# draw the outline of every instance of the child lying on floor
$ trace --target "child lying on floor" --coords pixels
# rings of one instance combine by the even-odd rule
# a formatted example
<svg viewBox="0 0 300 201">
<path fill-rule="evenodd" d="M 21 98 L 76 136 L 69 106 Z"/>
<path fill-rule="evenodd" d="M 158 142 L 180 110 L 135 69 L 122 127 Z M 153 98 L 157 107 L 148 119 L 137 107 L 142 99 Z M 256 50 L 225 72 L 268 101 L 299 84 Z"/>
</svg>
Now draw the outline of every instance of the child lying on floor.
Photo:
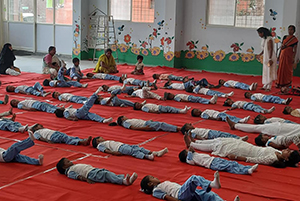
<svg viewBox="0 0 300 201">
<path fill-rule="evenodd" d="M 29 94 L 37 96 L 41 96 L 45 97 L 50 94 L 52 93 L 50 92 L 45 92 L 39 82 L 37 82 L 32 86 L 22 85 L 15 87 L 11 85 L 9 85 L 6 87 L 6 91 L 8 92 L 12 92 L 24 94 L 30 95 Z"/>
<path fill-rule="evenodd" d="M 296 117 L 300 117 L 300 109 L 293 109 L 292 107 L 288 106 L 286 106 L 283 111 L 283 114 L 290 114 L 292 116 Z"/>
<path fill-rule="evenodd" d="M 174 100 L 180 102 L 189 102 L 205 104 L 216 104 L 217 102 L 218 97 L 219 96 L 215 95 L 210 99 L 211 100 L 196 96 L 195 96 L 184 94 L 176 94 L 176 95 L 171 93 L 165 92 L 164 95 L 164 100 Z"/>
<path fill-rule="evenodd" d="M 219 97 L 228 97 L 233 96 L 234 92 L 233 91 L 229 93 L 225 93 L 217 91 L 211 90 L 207 88 L 201 87 L 199 84 L 198 86 L 192 87 L 193 86 L 186 88 L 186 92 L 200 94 L 211 96 L 217 95 Z"/>
<path fill-rule="evenodd" d="M 96 182 L 99 183 L 110 183 L 124 185 L 131 185 L 136 180 L 138 176 L 135 172 L 130 176 L 127 173 L 126 176 L 122 175 L 116 175 L 115 173 L 108 171 L 110 170 L 96 168 L 90 165 L 84 164 L 73 164 L 70 160 L 66 158 L 62 158 L 57 164 L 56 167 L 59 173 L 63 174 L 72 179 L 79 180 L 87 182 L 91 184 Z"/>
<path fill-rule="evenodd" d="M 54 113 L 57 108 L 58 110 L 58 107 L 53 105 L 49 104 L 48 103 L 35 100 L 25 100 L 21 101 L 16 99 L 14 99 L 10 101 L 10 105 L 14 108 L 16 108 L 31 111 L 41 111 L 49 113 Z"/>
<path fill-rule="evenodd" d="M 283 119 L 284 118 L 274 117 L 268 118 L 264 116 L 261 114 L 257 115 L 254 119 L 254 124 L 263 124 L 276 122 L 285 123 L 289 123 L 296 124 L 296 123 L 289 120 Z"/>
<path fill-rule="evenodd" d="M 142 147 L 140 147 L 137 145 L 131 145 L 116 141 L 110 140 L 106 140 L 102 137 L 98 136 L 100 137 L 95 137 L 92 141 L 92 143 L 93 147 L 102 152 L 118 156 L 127 155 L 129 155 L 139 159 L 143 159 L 154 160 L 155 155 L 156 156 L 160 157 L 162 156 L 168 152 L 168 151 L 167 147 L 159 151 L 153 151 L 147 150 Z"/>
<path fill-rule="evenodd" d="M 219 85 L 231 88 L 235 88 L 245 90 L 255 91 L 257 87 L 257 83 L 255 82 L 250 85 L 240 82 L 232 80 L 228 80 L 226 81 L 222 79 L 219 80 Z"/>
<path fill-rule="evenodd" d="M 144 103 L 146 104 L 135 102 L 133 106 L 133 109 L 136 110 L 140 110 L 145 112 L 154 113 L 179 113 L 183 114 L 187 113 L 188 110 L 192 108 L 191 107 L 185 106 L 185 108 L 183 109 L 175 108 L 175 107 L 159 105 L 150 103 Z"/>
<path fill-rule="evenodd" d="M 186 77 L 171 75 L 173 74 L 153 74 L 152 76 L 154 80 L 166 80 L 181 81 L 181 83 L 184 79 L 185 78 L 189 79 L 188 78 L 186 75 Z"/>
<path fill-rule="evenodd" d="M 260 93 L 255 93 L 253 94 L 249 92 L 245 92 L 244 96 L 246 97 L 244 98 L 252 99 L 250 100 L 256 101 L 272 103 L 278 104 L 282 104 L 289 105 L 289 104 L 292 100 L 292 98 L 283 99 L 277 96 L 267 95 Z"/>
<path fill-rule="evenodd" d="M 88 73 L 86 74 L 87 78 L 92 79 L 97 79 L 108 80 L 112 80 L 119 81 L 120 79 L 120 77 L 115 75 L 108 74 L 102 73 L 98 73 L 94 74 L 92 73 Z M 128 75 L 123 74 L 122 77 L 126 77 Z"/>
</svg>

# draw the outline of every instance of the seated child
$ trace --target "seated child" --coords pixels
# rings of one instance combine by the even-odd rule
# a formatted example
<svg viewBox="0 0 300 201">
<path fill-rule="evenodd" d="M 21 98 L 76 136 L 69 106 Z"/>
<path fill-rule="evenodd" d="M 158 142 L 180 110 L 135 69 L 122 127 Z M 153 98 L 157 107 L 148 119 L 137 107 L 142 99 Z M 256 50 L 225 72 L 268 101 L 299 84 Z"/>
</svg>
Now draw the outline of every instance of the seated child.
<svg viewBox="0 0 300 201">
<path fill-rule="evenodd" d="M 278 104 L 282 104 L 289 105 L 289 104 L 292 100 L 292 98 L 283 99 L 277 96 L 267 95 L 260 93 L 255 93 L 253 94 L 249 92 L 245 92 L 244 97 L 250 99 L 254 101 L 265 102 Z"/>
<path fill-rule="evenodd" d="M 276 117 L 268 118 L 264 116 L 261 114 L 260 114 L 256 116 L 254 120 L 254 124 L 263 124 L 276 122 L 285 123 L 289 123 L 296 124 L 296 123 L 289 120 L 284 119 L 282 118 Z"/>
<path fill-rule="evenodd" d="M 183 135 L 188 134 L 192 137 L 190 138 L 196 138 L 194 139 L 201 140 L 212 139 L 221 137 L 228 138 L 232 138 L 241 139 L 245 141 L 249 140 L 248 139 L 248 136 L 241 137 L 225 132 L 214 130 L 202 128 L 195 128 L 191 123 L 187 123 L 182 126 L 181 131 Z"/>
<path fill-rule="evenodd" d="M 70 93 L 62 93 L 62 94 L 56 91 L 52 93 L 52 97 L 55 99 L 57 99 L 61 101 L 70 102 L 79 103 L 77 104 L 82 104 L 88 100 L 88 98 L 83 96 L 77 96 Z"/>
<path fill-rule="evenodd" d="M 153 151 L 147 150 L 142 147 L 140 147 L 137 145 L 131 145 L 116 141 L 110 140 L 106 140 L 102 137 L 100 137 L 100 136 L 93 139 L 92 142 L 93 147 L 102 152 L 118 156 L 127 155 L 129 155 L 139 159 L 143 159 L 154 160 L 155 155 L 156 156 L 160 157 L 162 156 L 168 152 L 168 151 L 167 147 L 159 151 Z"/>
<path fill-rule="evenodd" d="M 144 75 L 143 69 L 144 67 L 143 61 L 143 57 L 142 55 L 138 55 L 137 58 L 137 63 L 135 64 L 135 68 L 133 72 L 131 72 L 131 74 L 138 75 Z"/>
<path fill-rule="evenodd" d="M 214 180 L 210 181 L 200 176 L 192 175 L 182 186 L 177 183 L 168 181 L 161 182 L 158 178 L 153 177 L 152 175 L 148 175 L 143 178 L 140 184 L 142 191 L 147 194 L 152 194 L 152 196 L 159 199 L 170 200 L 176 200 L 193 201 L 195 200 L 200 201 L 205 201 L 209 200 L 214 201 L 224 201 L 217 194 L 211 191 L 211 188 L 215 188 L 217 189 L 221 188 L 220 177 L 218 171 L 214 173 Z M 239 197 L 237 196 L 234 201 L 239 201 Z M 201 190 L 196 187 L 201 187 Z"/>
<path fill-rule="evenodd" d="M 194 117 L 200 117 L 204 119 L 208 119 L 220 121 L 226 121 L 226 117 L 227 117 L 234 122 L 245 123 L 250 119 L 250 116 L 244 117 L 243 119 L 233 116 L 226 114 L 228 113 L 221 112 L 214 110 L 207 109 L 203 111 L 202 111 L 198 109 L 194 109 L 191 111 L 191 115 Z"/>
<path fill-rule="evenodd" d="M 174 100 L 180 102 L 189 102 L 205 104 L 216 104 L 217 102 L 218 97 L 219 96 L 215 95 L 209 100 L 201 97 L 195 96 L 184 94 L 176 94 L 176 95 L 171 93 L 165 92 L 164 95 L 164 99 L 167 100 Z"/>
<path fill-rule="evenodd" d="M 56 167 L 59 173 L 63 174 L 72 179 L 83 181 L 87 182 L 91 184 L 96 182 L 99 183 L 110 183 L 124 185 L 131 185 L 136 180 L 138 176 L 135 172 L 130 176 L 127 173 L 126 176 L 122 175 L 116 175 L 115 173 L 108 171 L 110 170 L 96 168 L 90 165 L 86 164 L 73 164 L 70 160 L 66 158 L 62 158 L 57 164 Z"/>
<path fill-rule="evenodd" d="M 180 131 L 181 127 L 173 126 L 175 125 L 168 124 L 164 122 L 159 122 L 150 120 L 146 121 L 141 119 L 130 119 L 125 116 L 119 116 L 117 120 L 117 124 L 120 126 L 122 126 L 128 129 L 138 130 L 147 131 L 159 131 L 172 132 L 176 132 Z"/>
<path fill-rule="evenodd" d="M 33 146 L 34 144 L 34 137 L 30 134 L 29 133 L 29 137 L 26 139 L 22 141 L 17 142 L 12 145 L 6 150 L 2 148 L 0 148 L 0 162 L 15 162 L 28 164 L 35 165 L 42 165 L 43 163 L 44 156 L 42 154 L 38 156 L 38 159 L 32 158 L 25 155 L 21 155 L 20 152 Z"/>
<path fill-rule="evenodd" d="M 168 80 L 179 81 L 183 81 L 184 78 L 188 78 L 186 75 L 186 77 L 171 75 L 173 74 L 153 74 L 153 76 L 152 76 L 154 80 Z"/>
<path fill-rule="evenodd" d="M 74 66 L 70 69 L 70 76 L 73 81 L 73 79 L 79 82 L 80 80 L 80 79 L 84 78 L 84 74 L 81 72 L 79 64 L 80 62 L 81 61 L 77 58 L 73 58 L 72 63 L 73 61 Z"/>
<path fill-rule="evenodd" d="M 98 99 L 98 94 L 100 90 L 100 86 L 95 93 L 91 96 L 89 97 L 88 101 L 84 103 L 84 104 L 81 108 L 77 109 L 71 107 L 73 106 L 69 106 L 68 108 L 60 108 L 56 110 L 54 112 L 57 117 L 61 118 L 63 117 L 69 120 L 77 121 L 77 120 L 81 119 L 85 120 L 89 120 L 104 123 L 108 123 L 112 121 L 112 117 L 106 119 L 94 113 L 90 113 L 89 111 L 94 104 L 96 99 Z"/>
<path fill-rule="evenodd" d="M 211 90 L 207 88 L 202 87 L 199 85 L 195 87 L 190 87 L 186 88 L 186 91 L 192 93 L 192 92 L 197 94 L 201 94 L 211 96 L 217 95 L 219 97 L 228 97 L 233 96 L 234 92 L 233 91 L 229 93 L 226 94 L 222 92 Z"/>
<path fill-rule="evenodd" d="M 30 95 L 29 94 L 37 96 L 41 96 L 45 97 L 50 94 L 52 93 L 50 92 L 45 92 L 39 82 L 37 82 L 31 87 L 26 85 L 22 85 L 15 87 L 11 85 L 9 85 L 6 87 L 6 91 L 8 92 L 12 92 L 24 94 Z"/>
<path fill-rule="evenodd" d="M 0 104 L 2 104 L 6 105 L 7 104 L 9 100 L 9 96 L 6 94 L 3 101 L 0 100 Z"/>
<path fill-rule="evenodd" d="M 226 81 L 222 79 L 219 80 L 219 85 L 231 88 L 235 88 L 245 90 L 255 91 L 257 87 L 257 83 L 255 82 L 250 85 L 240 82 L 232 80 L 228 80 Z"/>
<path fill-rule="evenodd" d="M 280 150 L 289 148 L 290 145 L 294 143 L 298 148 L 299 150 L 300 148 L 300 135 L 299 133 L 297 134 L 285 136 L 286 135 L 280 136 L 272 136 L 265 134 L 260 133 L 258 137 L 255 138 L 255 144 L 259 146 L 274 147 L 272 148 L 278 149 Z"/>
<path fill-rule="evenodd" d="M 150 91 L 152 89 L 149 87 L 143 87 L 142 89 L 132 90 L 128 92 L 129 98 L 130 96 L 133 97 L 138 97 L 142 99 L 152 99 L 163 100 L 165 99 L 157 94 Z"/>
<path fill-rule="evenodd" d="M 53 105 L 49 104 L 48 103 L 35 100 L 25 100 L 21 101 L 16 99 L 14 99 L 10 101 L 10 105 L 15 108 L 32 111 L 41 111 L 49 113 L 54 113 L 57 108 L 58 110 L 58 107 Z"/>
<path fill-rule="evenodd" d="M 102 73 L 97 73 L 95 74 L 91 73 L 87 73 L 86 76 L 87 78 L 92 79 L 97 79 L 108 80 L 112 80 L 119 81 L 120 79 L 120 77 L 115 75 L 108 74 Z M 122 76 L 126 76 L 124 75 L 126 74 L 122 75 Z"/>
<path fill-rule="evenodd" d="M 251 102 L 243 101 L 235 101 L 235 103 L 232 99 L 228 98 L 227 98 L 224 103 L 223 106 L 230 106 L 232 107 L 228 110 L 241 109 L 242 109 L 264 114 L 271 113 L 275 110 L 275 108 L 274 106 L 269 109 L 265 109 L 260 106 L 255 104 Z"/>
<path fill-rule="evenodd" d="M 112 92 L 111 97 L 103 98 L 101 99 L 100 104 L 103 105 L 111 106 L 122 107 L 128 107 L 126 106 L 133 107 L 134 105 L 134 103 L 125 99 L 119 99 L 116 94 L 113 94 Z"/>
<path fill-rule="evenodd" d="M 72 86 L 77 87 L 81 87 L 86 88 L 88 84 L 82 84 L 76 81 L 67 81 L 65 80 L 63 75 L 66 73 L 66 69 L 65 67 L 61 67 L 58 72 L 57 79 L 57 80 L 44 79 L 43 83 L 44 86 L 59 87 L 70 87 Z"/>
<path fill-rule="evenodd" d="M 190 87 L 194 87 L 194 82 L 190 80 L 190 81 L 185 82 L 181 83 L 174 83 L 170 80 L 165 83 L 163 88 L 169 89 L 184 90 L 185 90 Z"/>
<path fill-rule="evenodd" d="M 90 145 L 90 143 L 92 139 L 92 137 L 90 136 L 86 139 L 80 139 L 79 137 L 75 137 L 69 136 L 67 134 L 57 131 L 48 129 L 43 127 L 44 126 L 40 124 L 36 124 L 32 126 L 28 132 L 33 134 L 31 135 L 33 135 L 35 139 L 46 142 L 51 143 L 63 143 L 71 145 L 81 145 L 86 146 Z"/>
<path fill-rule="evenodd" d="M 141 110 L 145 112 L 154 113 L 179 113 L 183 114 L 187 113 L 187 111 L 192 107 L 185 106 L 185 108 L 183 109 L 175 108 L 175 107 L 159 105 L 150 103 L 145 104 L 141 103 L 135 102 L 133 108 L 135 110 Z"/>
<path fill-rule="evenodd" d="M 290 114 L 292 116 L 296 117 L 300 117 L 300 109 L 293 109 L 292 107 L 288 106 L 286 106 L 283 111 L 283 114 Z"/>
<path fill-rule="evenodd" d="M 184 150 L 179 153 L 179 158 L 181 162 L 186 163 L 192 165 L 196 165 L 210 169 L 217 171 L 223 171 L 235 174 L 247 174 L 251 175 L 258 167 L 258 164 L 251 166 L 247 166 L 240 164 L 235 161 L 226 160 L 218 157 L 213 157 L 207 154 L 199 153 L 195 152 L 194 148 L 189 146 L 188 150 Z"/>
</svg>

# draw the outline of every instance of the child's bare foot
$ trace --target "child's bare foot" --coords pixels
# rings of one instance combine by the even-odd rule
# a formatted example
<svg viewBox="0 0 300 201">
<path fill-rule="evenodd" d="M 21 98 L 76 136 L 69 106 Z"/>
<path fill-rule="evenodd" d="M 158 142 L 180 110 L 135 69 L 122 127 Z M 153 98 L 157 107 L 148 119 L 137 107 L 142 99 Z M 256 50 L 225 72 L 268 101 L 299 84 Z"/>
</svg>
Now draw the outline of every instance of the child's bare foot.
<svg viewBox="0 0 300 201">
<path fill-rule="evenodd" d="M 168 148 L 165 148 L 159 151 L 155 151 L 154 150 L 153 155 L 160 157 L 167 153 L 168 153 Z"/>
<path fill-rule="evenodd" d="M 11 107 L 9 111 L 8 110 L 9 114 L 11 114 L 12 116 L 13 112 L 13 108 Z"/>
<path fill-rule="evenodd" d="M 19 128 L 19 132 L 24 133 L 28 128 L 28 124 Z"/>
<path fill-rule="evenodd" d="M 129 174 L 126 174 L 126 175 L 123 180 L 123 184 L 126 185 L 130 185 L 130 180 L 129 182 L 130 177 Z"/>
<path fill-rule="evenodd" d="M 255 171 L 256 171 L 257 167 L 258 169 L 258 164 L 253 165 L 249 170 L 248 168 L 248 173 L 251 174 Z"/>
<path fill-rule="evenodd" d="M 244 136 L 239 138 L 243 141 L 247 141 L 248 140 L 248 136 Z"/>
<path fill-rule="evenodd" d="M 92 141 L 92 136 L 87 137 L 89 138 L 83 140 L 83 141 L 78 142 L 79 145 L 87 146 L 90 145 L 91 139 Z"/>
<path fill-rule="evenodd" d="M 154 156 L 153 152 L 152 154 L 146 155 L 145 156 L 146 159 L 151 160 L 153 161 L 155 156 Z"/>
<path fill-rule="evenodd" d="M 112 122 L 113 118 L 111 117 L 107 119 L 105 119 L 104 118 L 103 123 L 108 123 Z"/>
<path fill-rule="evenodd" d="M 84 83 L 86 84 L 82 84 L 82 88 L 86 88 L 88 85 L 88 83 Z"/>
<path fill-rule="evenodd" d="M 210 187 L 212 188 L 216 188 L 217 189 L 221 188 L 220 177 L 219 173 L 217 170 L 214 174 L 214 180 L 210 183 Z"/>
<path fill-rule="evenodd" d="M 28 133 L 31 140 L 34 141 L 35 139 L 33 132 L 30 130 L 28 130 Z"/>
<path fill-rule="evenodd" d="M 156 83 L 153 82 L 154 91 L 155 90 L 159 89 L 158 88 L 156 84 Z"/>
<path fill-rule="evenodd" d="M 130 185 L 134 183 L 134 182 L 137 178 L 138 176 L 136 172 L 134 172 L 131 176 L 129 180 L 130 184 Z"/>
<path fill-rule="evenodd" d="M 235 125 L 236 123 L 232 121 L 227 117 L 226 116 L 226 120 L 228 124 L 229 125 L 231 130 L 235 130 Z"/>
<path fill-rule="evenodd" d="M 39 165 L 43 165 L 44 156 L 45 155 L 41 154 L 38 156 L 39 164 Z"/>
<path fill-rule="evenodd" d="M 182 127 L 177 127 L 177 132 L 180 132 L 181 128 Z"/>
<path fill-rule="evenodd" d="M 9 96 L 7 95 L 6 94 L 3 102 L 5 105 L 7 104 L 9 100 Z"/>
<path fill-rule="evenodd" d="M 16 115 L 17 114 L 13 114 L 12 118 L 11 116 L 11 121 L 15 121 Z"/>
<path fill-rule="evenodd" d="M 48 96 L 48 95 L 52 93 L 50 92 L 45 92 L 41 95 L 44 97 Z"/>
</svg>

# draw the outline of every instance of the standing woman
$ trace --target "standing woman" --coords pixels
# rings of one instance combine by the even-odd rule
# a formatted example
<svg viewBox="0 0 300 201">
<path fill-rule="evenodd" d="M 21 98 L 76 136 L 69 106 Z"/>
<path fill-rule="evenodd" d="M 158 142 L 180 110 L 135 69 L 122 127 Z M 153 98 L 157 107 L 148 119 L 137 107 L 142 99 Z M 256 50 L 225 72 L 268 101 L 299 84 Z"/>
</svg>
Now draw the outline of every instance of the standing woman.
<svg viewBox="0 0 300 201">
<path fill-rule="evenodd" d="M 295 61 L 295 55 L 296 55 L 298 39 L 294 36 L 295 30 L 295 26 L 291 24 L 288 28 L 288 34 L 290 35 L 285 35 L 283 38 L 281 49 L 279 56 L 279 65 L 278 72 L 277 87 L 283 87 L 287 86 L 288 87 L 291 85 L 293 76 L 293 69 L 297 68 L 296 67 L 296 64 L 294 67 Z"/>
<path fill-rule="evenodd" d="M 14 66 L 14 60 L 16 59 L 14 54 L 12 50 L 12 46 L 10 43 L 6 43 L 3 47 L 3 48 L 0 54 L 0 74 L 18 75 L 20 75 L 20 69 Z"/>
<path fill-rule="evenodd" d="M 266 91 L 270 91 L 271 89 L 273 80 L 276 80 L 276 62 L 277 60 L 274 47 L 274 42 L 272 38 L 271 33 L 268 29 L 264 27 L 261 27 L 257 29 L 258 35 L 263 39 L 262 42 L 262 52 L 256 57 L 260 57 L 263 53 L 263 66 L 262 81 L 263 87 L 261 88 Z"/>
</svg>

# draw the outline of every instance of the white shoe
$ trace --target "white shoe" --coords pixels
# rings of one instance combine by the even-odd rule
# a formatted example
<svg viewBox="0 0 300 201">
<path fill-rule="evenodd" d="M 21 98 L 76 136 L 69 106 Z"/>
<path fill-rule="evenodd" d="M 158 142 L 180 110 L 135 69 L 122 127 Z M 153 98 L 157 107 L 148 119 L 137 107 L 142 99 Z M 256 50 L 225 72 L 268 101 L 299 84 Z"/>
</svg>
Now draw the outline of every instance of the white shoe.
<svg viewBox="0 0 300 201">
<path fill-rule="evenodd" d="M 19 128 L 19 132 L 23 133 L 28 130 L 28 124 L 26 124 L 26 125 Z"/>
<path fill-rule="evenodd" d="M 244 118 L 240 120 L 239 119 L 239 123 L 247 123 L 249 121 L 250 117 L 251 116 L 248 116 Z"/>
<path fill-rule="evenodd" d="M 232 90 L 230 93 L 226 94 L 228 98 L 229 97 L 230 97 L 234 95 L 234 92 Z"/>
<path fill-rule="evenodd" d="M 257 167 L 258 169 L 258 164 L 253 165 L 249 170 L 248 168 L 248 173 L 251 175 L 255 170 L 256 172 Z"/>
<path fill-rule="evenodd" d="M 268 111 L 267 109 L 267 113 L 271 113 L 276 109 L 274 105 L 273 107 L 271 107 Z"/>
<path fill-rule="evenodd" d="M 249 86 L 249 90 L 252 91 L 254 87 L 255 83 L 253 83 Z"/>
<path fill-rule="evenodd" d="M 111 117 L 107 119 L 105 119 L 104 118 L 103 123 L 108 123 L 112 122 L 113 118 Z"/>
</svg>

